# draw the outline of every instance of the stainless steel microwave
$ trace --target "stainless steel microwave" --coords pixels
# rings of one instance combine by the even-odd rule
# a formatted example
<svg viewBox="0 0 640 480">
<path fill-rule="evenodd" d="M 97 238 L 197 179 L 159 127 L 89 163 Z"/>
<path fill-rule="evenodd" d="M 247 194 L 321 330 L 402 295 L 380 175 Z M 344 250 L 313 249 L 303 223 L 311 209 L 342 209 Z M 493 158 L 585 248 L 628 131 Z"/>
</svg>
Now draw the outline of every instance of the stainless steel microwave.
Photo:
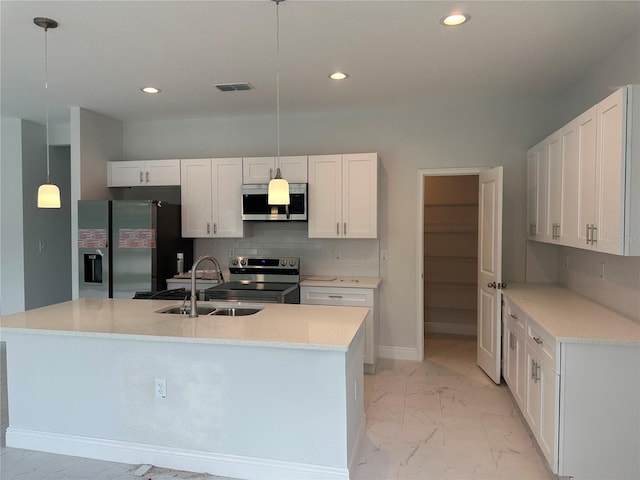
<svg viewBox="0 0 640 480">
<path fill-rule="evenodd" d="M 268 184 L 242 184 L 242 219 L 246 221 L 307 221 L 307 184 L 289 184 L 290 196 L 290 205 L 268 205 Z"/>
</svg>

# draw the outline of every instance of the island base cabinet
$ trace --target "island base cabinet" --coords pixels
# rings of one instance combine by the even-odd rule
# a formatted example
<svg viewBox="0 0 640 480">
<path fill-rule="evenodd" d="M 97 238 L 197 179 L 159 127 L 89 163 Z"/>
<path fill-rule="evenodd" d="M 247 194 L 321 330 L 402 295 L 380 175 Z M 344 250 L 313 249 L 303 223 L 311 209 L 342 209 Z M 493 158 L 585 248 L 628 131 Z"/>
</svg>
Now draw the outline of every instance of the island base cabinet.
<svg viewBox="0 0 640 480">
<path fill-rule="evenodd" d="M 378 326 L 377 289 L 330 287 L 315 287 L 302 285 L 301 288 L 301 304 L 314 305 L 353 306 L 369 307 L 369 312 L 364 322 L 365 328 L 365 337 L 363 353 L 364 368 L 364 372 L 370 374 L 375 374 L 377 359 L 377 330 Z"/>
<path fill-rule="evenodd" d="M 640 347 L 632 346 L 563 343 L 561 349 L 560 415 L 559 475 L 571 476 L 576 480 L 590 479 L 626 480 L 640 478 Z"/>
<path fill-rule="evenodd" d="M 2 338 L 7 348 L 9 424 L 7 446 L 134 464 L 146 464 L 236 478 L 320 479 L 348 479 L 358 442 L 364 432 L 362 352 L 364 331 L 361 326 L 347 351 L 341 350 L 190 342 L 186 338 L 113 336 L 4 332 Z M 157 398 L 154 387 L 156 379 L 166 380 L 166 398 Z"/>
</svg>

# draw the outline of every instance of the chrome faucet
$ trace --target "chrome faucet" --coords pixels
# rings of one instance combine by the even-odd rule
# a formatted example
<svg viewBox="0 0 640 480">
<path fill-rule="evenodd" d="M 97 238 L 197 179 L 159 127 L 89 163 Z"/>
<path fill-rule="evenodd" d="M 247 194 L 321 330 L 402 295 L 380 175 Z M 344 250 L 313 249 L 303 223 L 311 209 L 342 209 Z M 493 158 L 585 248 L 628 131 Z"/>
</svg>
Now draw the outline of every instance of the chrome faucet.
<svg viewBox="0 0 640 480">
<path fill-rule="evenodd" d="M 189 317 L 194 318 L 198 316 L 197 309 L 197 300 L 196 277 L 197 268 L 201 262 L 208 260 L 212 262 L 216 270 L 220 284 L 224 282 L 222 271 L 219 263 L 215 257 L 211 255 L 205 255 L 198 258 L 194 263 L 191 270 L 191 289 L 190 308 Z"/>
</svg>

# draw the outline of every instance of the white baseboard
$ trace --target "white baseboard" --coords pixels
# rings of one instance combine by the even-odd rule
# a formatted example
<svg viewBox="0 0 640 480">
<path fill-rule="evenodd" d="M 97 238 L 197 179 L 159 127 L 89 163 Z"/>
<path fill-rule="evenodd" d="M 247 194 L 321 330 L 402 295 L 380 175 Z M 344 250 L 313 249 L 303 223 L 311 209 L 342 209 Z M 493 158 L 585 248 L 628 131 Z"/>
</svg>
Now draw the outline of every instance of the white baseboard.
<svg viewBox="0 0 640 480">
<path fill-rule="evenodd" d="M 378 348 L 378 356 L 384 358 L 399 360 L 403 360 L 416 361 L 418 357 L 416 348 L 387 346 L 380 345 Z"/>
<path fill-rule="evenodd" d="M 349 472 L 347 468 L 307 464 L 259 458 L 215 453 L 144 444 L 29 430 L 9 427 L 6 433 L 7 447 L 19 448 L 131 464 L 146 464 L 173 469 L 246 479 L 269 479 L 296 480 L 300 479 L 319 480 L 349 480 Z"/>
<path fill-rule="evenodd" d="M 438 333 L 451 334 L 468 335 L 475 336 L 477 333 L 477 324 L 461 324 L 441 322 L 425 322 L 425 331 L 428 333 Z"/>
</svg>

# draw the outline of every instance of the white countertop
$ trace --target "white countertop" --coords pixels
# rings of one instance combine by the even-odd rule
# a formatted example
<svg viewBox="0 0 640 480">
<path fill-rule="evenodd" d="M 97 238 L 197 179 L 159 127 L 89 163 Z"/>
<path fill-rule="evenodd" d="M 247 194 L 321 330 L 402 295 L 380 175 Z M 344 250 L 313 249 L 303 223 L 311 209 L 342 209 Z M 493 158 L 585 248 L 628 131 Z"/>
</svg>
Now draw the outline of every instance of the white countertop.
<svg viewBox="0 0 640 480">
<path fill-rule="evenodd" d="M 537 322 L 560 342 L 575 343 L 599 343 L 629 345 L 635 346 L 640 345 L 640 324 L 632 319 L 593 302 L 560 286 L 552 284 L 511 284 L 502 292 L 506 297 Z"/>
<path fill-rule="evenodd" d="M 346 351 L 368 313 L 368 309 L 363 307 L 340 307 L 282 304 L 267 304 L 263 310 L 253 315 L 236 317 L 220 316 L 201 316 L 192 319 L 185 315 L 160 314 L 155 311 L 182 303 L 168 300 L 84 299 L 76 300 L 0 317 L 0 331 L 19 331 L 25 333 L 45 333 L 59 335 L 93 336 L 143 339 L 151 341 L 162 341 L 260 346 L 267 347 Z M 215 304 L 222 306 L 255 305 L 250 303 L 198 302 L 198 305 Z"/>
<path fill-rule="evenodd" d="M 303 286 L 316 286 L 356 288 L 377 288 L 381 282 L 381 279 L 377 277 L 345 277 L 326 275 L 312 275 L 302 278 L 300 285 Z"/>
</svg>

